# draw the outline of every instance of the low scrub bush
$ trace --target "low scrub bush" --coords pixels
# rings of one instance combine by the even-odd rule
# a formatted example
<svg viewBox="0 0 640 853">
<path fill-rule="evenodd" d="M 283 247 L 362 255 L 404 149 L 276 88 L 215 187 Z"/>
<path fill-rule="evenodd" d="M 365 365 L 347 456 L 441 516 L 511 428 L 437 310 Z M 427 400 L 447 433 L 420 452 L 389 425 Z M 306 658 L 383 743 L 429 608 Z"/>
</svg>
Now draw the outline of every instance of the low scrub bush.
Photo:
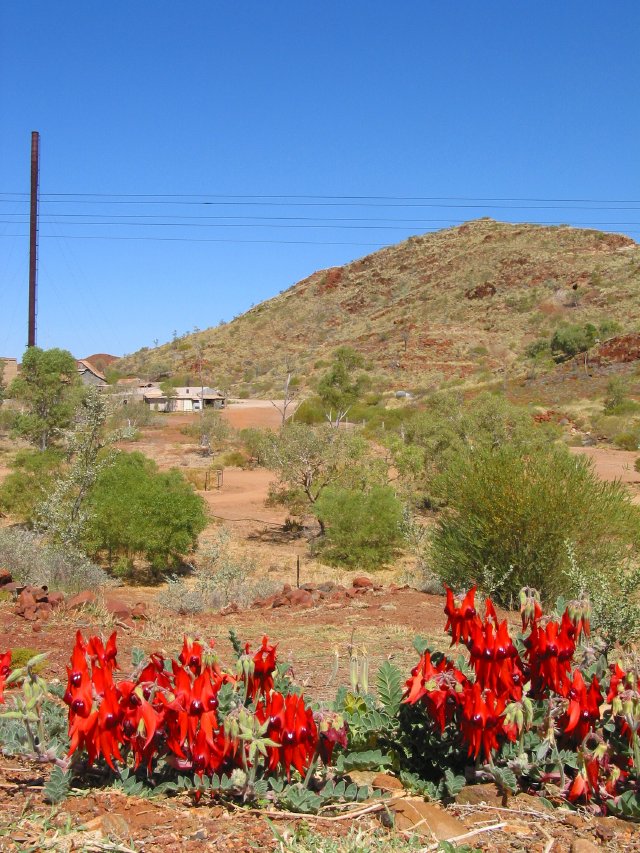
<svg viewBox="0 0 640 853">
<path fill-rule="evenodd" d="M 241 558 L 231 554 L 229 550 L 229 532 L 224 527 L 219 530 L 214 541 L 199 554 L 198 565 L 194 575 L 189 578 L 174 577 L 169 579 L 167 589 L 161 592 L 158 599 L 162 605 L 182 614 L 189 614 L 219 609 L 234 602 L 241 607 L 247 607 L 256 600 L 276 592 L 280 586 L 269 579 L 258 575 L 255 563 L 249 559 Z"/>
<path fill-rule="evenodd" d="M 538 588 L 546 600 L 552 599 L 565 588 L 569 561 L 568 545 L 584 575 L 585 592 L 592 592 L 593 584 L 606 582 L 613 591 L 617 583 L 621 567 L 637 556 L 640 527 L 639 513 L 622 483 L 600 481 L 587 458 L 571 456 L 564 448 L 550 448 L 526 455 L 510 445 L 495 449 L 480 449 L 475 453 L 460 453 L 437 479 L 437 487 L 448 505 L 439 518 L 432 541 L 430 566 L 448 584 L 459 588 L 473 581 L 504 603 L 509 603 L 528 581 Z"/>
<path fill-rule="evenodd" d="M 23 584 L 46 585 L 51 589 L 72 593 L 87 589 L 95 590 L 113 583 L 106 572 L 82 554 L 69 548 L 62 548 L 47 544 L 45 540 L 34 532 L 18 528 L 0 529 L 0 564 L 10 570 L 15 581 Z"/>
<path fill-rule="evenodd" d="M 640 430 L 636 431 L 622 432 L 615 435 L 613 440 L 616 447 L 623 450 L 636 451 L 640 448 Z"/>
</svg>

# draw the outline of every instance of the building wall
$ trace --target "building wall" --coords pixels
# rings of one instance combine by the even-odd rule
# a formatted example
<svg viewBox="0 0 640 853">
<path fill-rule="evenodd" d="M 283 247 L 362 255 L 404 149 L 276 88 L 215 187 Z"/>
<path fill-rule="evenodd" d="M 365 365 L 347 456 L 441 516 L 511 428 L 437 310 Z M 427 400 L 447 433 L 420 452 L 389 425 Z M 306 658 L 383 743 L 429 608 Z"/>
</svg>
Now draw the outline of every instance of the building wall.
<svg viewBox="0 0 640 853">
<path fill-rule="evenodd" d="M 18 376 L 17 359 L 7 358 L 0 358 L 0 362 L 4 363 L 3 383 L 7 386 Z"/>
</svg>

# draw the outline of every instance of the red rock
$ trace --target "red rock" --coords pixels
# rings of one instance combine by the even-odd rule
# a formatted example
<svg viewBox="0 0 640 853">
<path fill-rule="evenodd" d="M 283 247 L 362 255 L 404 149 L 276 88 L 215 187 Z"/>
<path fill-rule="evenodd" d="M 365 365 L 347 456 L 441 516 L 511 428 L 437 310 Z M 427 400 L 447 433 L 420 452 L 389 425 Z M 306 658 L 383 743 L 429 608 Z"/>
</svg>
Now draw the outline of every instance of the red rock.
<svg viewBox="0 0 640 853">
<path fill-rule="evenodd" d="M 308 607 L 312 607 L 314 602 L 311 594 L 307 590 L 297 589 L 292 591 L 287 597 L 292 606 Z"/>
<path fill-rule="evenodd" d="M 373 588 L 374 584 L 370 578 L 366 576 L 356 576 L 352 582 L 352 586 L 357 589 L 362 589 Z"/>
<path fill-rule="evenodd" d="M 347 590 L 343 589 L 335 589 L 328 597 L 328 602 L 343 602 L 347 595 Z"/>
<path fill-rule="evenodd" d="M 14 581 L 12 581 L 3 585 L 2 589 L 5 591 L 18 593 L 24 589 L 24 585 Z"/>
<path fill-rule="evenodd" d="M 6 585 L 11 583 L 13 579 L 11 573 L 8 569 L 4 568 L 0 568 L 0 587 L 5 587 Z"/>
<path fill-rule="evenodd" d="M 17 614 L 21 616 L 28 621 L 34 621 L 38 619 L 38 612 L 36 606 L 25 607 L 21 612 L 16 611 Z"/>
<path fill-rule="evenodd" d="M 144 602 L 137 602 L 131 611 L 131 615 L 133 619 L 148 619 L 148 605 Z"/>
<path fill-rule="evenodd" d="M 65 598 L 63 593 L 59 592 L 51 592 L 48 596 L 48 602 L 54 609 L 64 603 Z"/>
<path fill-rule="evenodd" d="M 90 603 L 94 603 L 96 600 L 96 594 L 89 590 L 85 590 L 67 599 L 65 603 L 66 608 L 71 609 L 79 609 Z"/>
<path fill-rule="evenodd" d="M 19 594 L 16 606 L 16 612 L 19 613 L 24 610 L 28 608 L 35 608 L 36 600 L 32 593 L 27 589 L 25 589 Z"/>
<path fill-rule="evenodd" d="M 283 596 L 284 595 L 288 595 L 292 590 L 292 586 L 289 584 L 284 584 L 282 591 Z"/>
<path fill-rule="evenodd" d="M 275 595 L 272 602 L 271 607 L 275 609 L 283 606 L 287 606 L 290 603 L 288 598 L 284 595 Z"/>
<path fill-rule="evenodd" d="M 48 591 L 46 587 L 43 587 L 34 589 L 32 592 L 37 603 L 38 602 L 44 602 L 48 601 Z"/>
<path fill-rule="evenodd" d="M 105 608 L 110 614 L 118 619 L 126 620 L 131 618 L 132 614 L 131 608 L 124 602 L 116 598 L 105 598 Z"/>
<path fill-rule="evenodd" d="M 42 629 L 42 621 L 38 620 L 33 623 L 32 627 L 32 631 L 36 633 L 40 632 Z"/>
<path fill-rule="evenodd" d="M 220 615 L 224 616 L 234 614 L 239 612 L 240 608 L 236 602 L 231 602 L 223 607 L 220 611 Z"/>
<path fill-rule="evenodd" d="M 305 590 L 311 593 L 312 592 L 316 591 L 316 585 L 312 583 L 304 583 L 300 585 L 300 589 Z"/>
</svg>

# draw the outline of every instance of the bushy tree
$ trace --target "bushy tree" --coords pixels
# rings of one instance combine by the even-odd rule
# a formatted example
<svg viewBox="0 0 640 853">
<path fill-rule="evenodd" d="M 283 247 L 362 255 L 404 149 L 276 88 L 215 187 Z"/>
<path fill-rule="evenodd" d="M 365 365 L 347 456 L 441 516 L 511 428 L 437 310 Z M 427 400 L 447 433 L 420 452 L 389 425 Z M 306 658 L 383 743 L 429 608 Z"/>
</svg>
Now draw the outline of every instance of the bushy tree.
<svg viewBox="0 0 640 853">
<path fill-rule="evenodd" d="M 314 507 L 314 512 L 323 523 L 325 532 L 320 548 L 323 560 L 333 564 L 366 569 L 378 568 L 392 558 L 395 550 L 402 540 L 403 507 L 389 486 L 374 486 L 368 491 L 339 488 L 329 488 L 322 492 Z"/>
<path fill-rule="evenodd" d="M 509 445 L 524 453 L 547 447 L 559 434 L 558 428 L 551 424 L 537 425 L 528 411 L 510 403 L 502 396 L 486 392 L 467 402 L 459 391 L 441 391 L 427 399 L 426 410 L 417 413 L 402 426 L 402 434 L 389 440 L 396 467 L 407 497 L 417 503 L 432 506 L 441 502 L 434 480 L 435 476 L 463 451 L 475 452 L 485 448 L 494 449 Z"/>
<path fill-rule="evenodd" d="M 526 454 L 517 445 L 507 444 L 496 448 L 485 447 L 457 453 L 437 478 L 436 487 L 446 502 L 446 509 L 440 514 L 433 538 L 430 557 L 433 569 L 447 583 L 459 589 L 477 583 L 504 603 L 516 598 L 520 588 L 526 585 L 537 587 L 547 599 L 566 592 L 570 552 L 581 567 L 585 578 L 607 578 L 611 586 L 637 550 L 640 532 L 640 515 L 622 483 L 600 481 L 587 457 L 575 457 L 562 447 L 539 448 Z"/>
<path fill-rule="evenodd" d="M 26 406 L 27 411 L 19 416 L 16 421 L 16 431 L 42 450 L 46 450 L 70 425 L 81 393 L 81 382 L 78 374 L 76 361 L 69 351 L 55 348 L 47 350 L 43 350 L 37 347 L 30 347 L 23 356 L 20 374 L 11 384 L 10 395 Z"/>
<path fill-rule="evenodd" d="M 274 471 L 278 478 L 272 490 L 272 499 L 288 506 L 295 515 L 311 510 L 326 487 L 362 488 L 368 485 L 385 483 L 387 478 L 386 465 L 383 459 L 372 457 L 367 441 L 356 432 L 332 428 L 328 426 L 312 427 L 294 422 L 288 424 L 277 433 L 265 433 L 262 444 L 261 457 L 264 465 Z"/>
<path fill-rule="evenodd" d="M 333 361 L 327 373 L 323 376 L 318 385 L 318 394 L 325 408 L 325 412 L 329 421 L 337 426 L 346 418 L 350 408 L 368 387 L 369 383 L 367 374 L 361 371 L 364 365 L 364 360 L 362 356 L 350 347 L 344 346 L 337 349 L 334 354 Z"/>
<path fill-rule="evenodd" d="M 206 527 L 207 520 L 204 503 L 178 470 L 160 472 L 156 464 L 139 452 L 129 453 L 120 452 L 110 467 L 100 471 L 90 495 L 87 506 L 89 517 L 85 539 L 86 546 L 90 553 L 106 552 L 111 563 L 115 557 L 123 556 L 131 561 L 137 557 L 145 557 L 155 568 L 160 569 L 176 563 L 195 548 L 199 533 Z"/>
</svg>

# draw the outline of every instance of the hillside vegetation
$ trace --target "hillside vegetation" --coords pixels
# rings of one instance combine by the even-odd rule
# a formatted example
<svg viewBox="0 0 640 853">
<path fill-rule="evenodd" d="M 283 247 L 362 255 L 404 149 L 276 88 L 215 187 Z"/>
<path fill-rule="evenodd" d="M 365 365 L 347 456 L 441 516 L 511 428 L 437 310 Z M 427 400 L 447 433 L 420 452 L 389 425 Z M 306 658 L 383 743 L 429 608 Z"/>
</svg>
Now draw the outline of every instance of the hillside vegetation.
<svg viewBox="0 0 640 853">
<path fill-rule="evenodd" d="M 626 236 L 568 227 L 502 223 L 485 218 L 435 233 L 413 238 L 340 267 L 316 272 L 275 297 L 256 306 L 228 323 L 180 338 L 155 349 L 144 349 L 113 364 L 118 373 L 156 378 L 194 375 L 199 357 L 204 360 L 207 380 L 236 394 L 267 396 L 277 393 L 289 368 L 305 386 L 324 373 L 332 351 L 345 343 L 363 354 L 380 389 L 426 389 L 456 378 L 486 381 L 506 369 L 524 368 L 525 352 L 534 341 L 552 336 L 561 324 L 616 323 L 621 331 L 636 331 L 640 326 L 640 246 Z"/>
</svg>

